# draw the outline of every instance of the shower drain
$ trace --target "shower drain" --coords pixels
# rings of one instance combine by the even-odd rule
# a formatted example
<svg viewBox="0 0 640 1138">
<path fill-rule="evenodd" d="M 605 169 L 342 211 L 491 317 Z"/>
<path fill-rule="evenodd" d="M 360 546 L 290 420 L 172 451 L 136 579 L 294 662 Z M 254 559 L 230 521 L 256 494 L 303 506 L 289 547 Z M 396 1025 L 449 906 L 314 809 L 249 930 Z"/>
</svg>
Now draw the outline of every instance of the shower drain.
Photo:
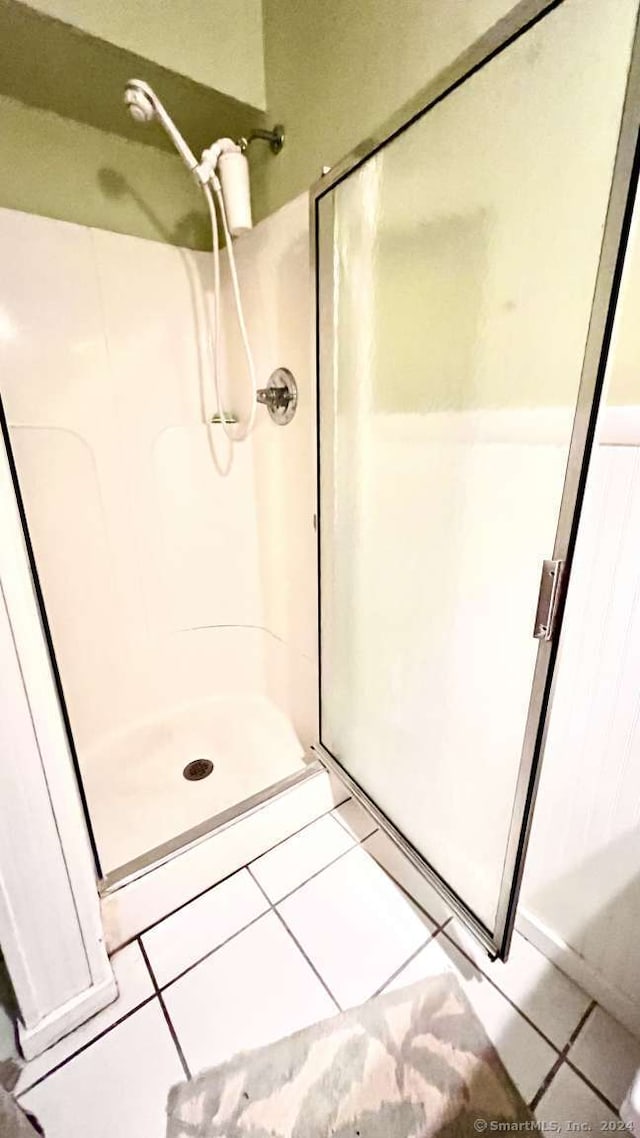
<svg viewBox="0 0 640 1138">
<path fill-rule="evenodd" d="M 213 772 L 214 764 L 208 759 L 201 758 L 190 761 L 183 770 L 183 777 L 189 781 L 197 781 L 205 778 Z"/>
</svg>

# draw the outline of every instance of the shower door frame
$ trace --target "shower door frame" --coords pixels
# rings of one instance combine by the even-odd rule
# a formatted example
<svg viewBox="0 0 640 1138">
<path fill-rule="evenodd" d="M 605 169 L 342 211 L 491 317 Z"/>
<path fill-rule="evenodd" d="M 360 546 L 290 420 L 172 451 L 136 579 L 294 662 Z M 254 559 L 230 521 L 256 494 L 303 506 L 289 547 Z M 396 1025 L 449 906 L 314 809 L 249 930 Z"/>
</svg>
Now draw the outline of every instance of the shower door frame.
<svg viewBox="0 0 640 1138">
<path fill-rule="evenodd" d="M 553 638 L 539 641 L 502 876 L 494 931 L 488 928 L 420 853 L 322 742 L 323 681 L 322 676 L 321 581 L 320 336 L 320 239 L 318 207 L 323 198 L 387 144 L 406 130 L 566 0 L 521 0 L 512 11 L 475 42 L 384 125 L 380 131 L 363 142 L 333 168 L 328 168 L 310 190 L 310 249 L 315 326 L 314 349 L 316 397 L 318 637 L 319 669 L 319 740 L 312 750 L 331 772 L 335 773 L 477 938 L 492 958 L 507 959 L 514 927 L 553 696 L 553 686 L 567 592 L 599 412 L 640 171 L 640 31 L 637 16 L 590 317 L 552 557 L 563 564 L 561 593 L 554 617 Z"/>
</svg>

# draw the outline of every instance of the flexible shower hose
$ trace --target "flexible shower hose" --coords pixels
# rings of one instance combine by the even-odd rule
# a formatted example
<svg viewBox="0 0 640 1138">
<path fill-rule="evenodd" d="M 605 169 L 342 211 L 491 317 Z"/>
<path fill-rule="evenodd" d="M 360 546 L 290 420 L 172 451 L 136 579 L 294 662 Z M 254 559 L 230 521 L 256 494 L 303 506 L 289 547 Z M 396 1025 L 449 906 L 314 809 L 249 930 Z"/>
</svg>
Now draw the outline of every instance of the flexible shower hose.
<svg viewBox="0 0 640 1138">
<path fill-rule="evenodd" d="M 208 184 L 204 184 L 203 188 L 209 209 L 212 231 L 212 243 L 214 266 L 214 309 L 213 313 L 214 333 L 213 358 L 214 385 L 220 420 L 226 435 L 232 441 L 244 441 L 253 428 L 257 406 L 257 387 L 255 369 L 243 311 L 232 240 L 229 230 L 220 182 L 214 173 L 212 181 L 215 199 Z M 229 259 L 229 266 L 236 312 L 249 374 L 251 389 L 251 411 L 245 424 L 240 425 L 227 418 L 221 401 L 219 383 L 220 282 L 220 248 L 217 224 L 216 201 L 218 206 Z"/>
</svg>

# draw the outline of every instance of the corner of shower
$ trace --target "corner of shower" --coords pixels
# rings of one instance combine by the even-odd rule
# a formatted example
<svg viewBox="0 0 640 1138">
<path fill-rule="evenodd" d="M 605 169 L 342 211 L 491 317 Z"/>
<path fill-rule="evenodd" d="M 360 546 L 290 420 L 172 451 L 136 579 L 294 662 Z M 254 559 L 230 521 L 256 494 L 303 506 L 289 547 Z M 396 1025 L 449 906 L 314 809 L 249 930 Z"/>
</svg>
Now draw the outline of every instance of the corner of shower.
<svg viewBox="0 0 640 1138">
<path fill-rule="evenodd" d="M 4 292 L 10 326 L 25 328 L 24 344 L 37 337 L 43 313 L 60 332 L 44 368 L 38 369 L 18 352 L 6 370 L 0 404 L 4 437 L 57 698 L 85 817 L 100 891 L 105 896 L 176 857 L 288 791 L 315 771 L 303 741 L 310 742 L 314 731 L 288 690 L 316 690 L 312 664 L 301 663 L 271 626 L 267 613 L 275 606 L 262 577 L 253 432 L 263 421 L 285 426 L 296 412 L 297 386 L 290 370 L 277 367 L 265 387 L 258 387 L 248 331 L 254 318 L 252 297 L 241 298 L 232 240 L 252 229 L 247 149 L 256 140 L 268 141 L 275 156 L 284 146 L 284 127 L 250 133 L 236 142 L 222 137 L 197 160 L 153 89 L 133 79 L 125 90 L 125 104 L 137 123 L 154 122 L 169 136 L 206 198 L 211 218 L 213 256 L 24 214 L 12 231 L 21 259 L 55 263 L 59 289 L 37 287 L 29 299 L 8 270 Z M 222 315 L 237 323 L 236 358 L 220 343 Z M 201 295 L 185 280 L 184 257 L 202 260 Z M 121 309 L 134 272 L 140 282 L 135 314 Z M 222 471 L 213 454 L 220 445 L 230 457 Z M 240 385 L 234 390 L 224 370 L 240 374 Z M 310 666 L 301 686 L 299 668 Z"/>
</svg>

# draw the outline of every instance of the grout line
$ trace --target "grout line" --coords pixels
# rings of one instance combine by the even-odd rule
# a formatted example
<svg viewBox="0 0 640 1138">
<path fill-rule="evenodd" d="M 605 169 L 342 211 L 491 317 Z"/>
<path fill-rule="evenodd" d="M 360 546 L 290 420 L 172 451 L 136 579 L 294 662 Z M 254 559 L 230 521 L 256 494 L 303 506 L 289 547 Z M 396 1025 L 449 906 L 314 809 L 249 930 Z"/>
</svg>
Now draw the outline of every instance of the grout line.
<svg viewBox="0 0 640 1138">
<path fill-rule="evenodd" d="M 480 975 L 492 985 L 514 1009 L 545 1041 L 556 1053 L 557 1058 L 529 1104 L 531 1109 L 535 1109 L 553 1081 L 561 1067 L 566 1063 L 589 1087 L 605 1105 L 617 1115 L 619 1110 L 582 1073 L 567 1057 L 571 1047 L 575 1042 L 596 1005 L 596 1000 L 591 1002 L 581 1017 L 564 1047 L 560 1049 L 534 1022 L 498 985 L 491 977 L 479 967 L 473 959 L 446 931 L 443 926 L 441 930 L 446 939 L 468 960 Z"/>
<path fill-rule="evenodd" d="M 187 966 L 180 972 L 164 983 L 158 988 L 159 992 L 164 992 L 171 986 L 190 972 L 195 968 L 239 936 L 242 933 L 246 931 L 263 918 L 270 911 L 270 907 L 263 910 L 249 922 L 231 934 L 200 957 L 199 957 Z"/>
<path fill-rule="evenodd" d="M 354 844 L 333 858 L 319 869 L 315 871 L 287 893 L 271 902 L 257 880 L 250 866 L 245 867 L 249 870 L 253 879 L 259 886 L 267 899 L 270 905 L 278 905 L 291 897 L 306 885 L 332 866 L 359 847 L 358 841 L 354 839 Z"/>
<path fill-rule="evenodd" d="M 536 1109 L 543 1096 L 549 1088 L 556 1075 L 564 1063 L 564 1054 L 559 1054 L 556 1058 L 550 1069 L 543 1079 L 538 1089 L 530 1101 L 529 1106 L 532 1111 Z"/>
<path fill-rule="evenodd" d="M 607 1107 L 617 1114 L 617 1108 L 565 1057 L 586 1023 L 596 1004 L 593 1000 L 574 1029 L 565 1047 L 561 1050 L 499 986 L 446 931 L 446 927 L 453 919 L 453 914 L 440 923 L 436 922 L 431 914 L 407 890 L 366 848 L 366 842 L 376 830 L 360 839 L 354 838 L 354 844 L 275 902 L 271 901 L 251 870 L 251 862 L 244 867 L 263 895 L 269 907 L 275 914 L 338 1009 L 342 1010 L 335 996 L 278 910 L 277 906 L 297 892 L 313 879 L 357 848 L 362 847 L 410 902 L 422 912 L 434 926 L 432 933 L 387 979 L 368 999 L 373 999 L 433 940 L 441 933 L 456 950 L 460 952 L 480 975 L 487 980 L 540 1037 L 556 1052 L 557 1058 L 531 1102 L 531 1109 L 535 1109 L 565 1060 L 570 1068 L 582 1079 Z M 314 823 L 309 823 L 294 833 L 299 833 Z M 350 836 L 355 837 L 345 826 L 345 830 Z M 275 845 L 282 845 L 285 839 Z M 234 939 L 237 933 L 227 940 Z"/>
<path fill-rule="evenodd" d="M 598 1006 L 596 1001 L 592 1000 L 573 1032 L 564 1050 L 566 1062 L 572 1071 L 579 1076 L 602 1101 L 618 1116 L 619 1110 L 614 1103 L 610 1101 L 573 1062 L 569 1056 L 570 1051 L 594 1010 Z"/>
<path fill-rule="evenodd" d="M 536 1108 L 543 1096 L 549 1088 L 553 1080 L 562 1066 L 567 1065 L 614 1114 L 618 1115 L 618 1109 L 571 1061 L 568 1057 L 571 1048 L 576 1041 L 597 1004 L 595 1000 L 592 1000 L 577 1024 L 554 1064 L 531 1101 L 530 1106 L 532 1110 Z"/>
<path fill-rule="evenodd" d="M 354 839 L 354 844 L 289 892 L 275 902 L 271 901 L 251 870 L 251 866 L 247 866 L 248 871 L 272 909 L 276 914 L 308 963 L 338 1008 L 342 1010 L 337 1000 L 300 943 L 276 907 L 290 897 L 315 877 L 356 849 L 362 847 L 365 851 L 407 899 L 424 915 L 434 927 L 427 938 L 418 947 L 367 999 L 371 999 L 378 995 L 409 962 L 448 924 L 453 917 L 449 916 L 441 923 L 436 922 L 423 906 L 415 901 L 406 890 L 373 856 L 366 848 L 365 843 L 378 830 L 377 826 L 371 833 L 358 840 Z M 351 831 L 346 831 L 352 836 Z"/>
<path fill-rule="evenodd" d="M 18 1099 L 39 1085 L 51 1075 L 59 1070 L 128 1019 L 137 1012 L 158 997 L 169 1029 L 179 1054 L 187 1078 L 191 1077 L 172 1024 L 144 946 L 137 936 L 133 941 L 138 941 L 138 945 L 154 988 L 154 994 L 149 996 L 94 1036 L 52 1067 L 45 1073 L 26 1086 L 16 1095 Z"/>
<path fill-rule="evenodd" d="M 169 987 L 189 973 L 198 965 L 202 963 L 216 952 L 238 936 L 247 929 L 256 923 L 271 910 L 276 911 L 274 906 L 287 899 L 299 890 L 311 880 L 317 876 L 330 866 L 358 847 L 363 843 L 354 838 L 354 844 L 340 854 L 330 862 L 316 871 L 288 893 L 274 902 L 268 897 L 265 891 L 256 878 L 250 867 L 264 855 L 259 855 L 253 862 L 248 863 L 239 870 L 233 872 L 241 873 L 246 870 L 254 883 L 259 890 L 265 900 L 267 907 L 261 911 L 258 915 L 208 951 L 191 963 L 175 976 L 174 976 L 159 987 L 159 991 L 164 992 Z M 147 929 L 142 933 L 133 939 L 139 940 L 142 948 L 142 942 L 140 938 L 150 929 Z M 223 882 L 217 882 L 216 885 L 210 887 L 204 892 L 208 892 Z M 308 823 L 307 826 L 301 828 L 297 833 L 301 832 L 314 823 Z M 191 902 L 186 902 L 180 908 L 186 907 Z M 284 839 L 276 845 L 280 845 L 288 839 Z M 162 924 L 162 919 L 155 924 Z M 306 957 L 304 950 L 300 949 Z M 197 897 L 192 899 L 197 901 Z M 291 837 L 296 836 L 292 834 Z M 234 876 L 232 874 L 228 876 Z M 155 925 L 150 927 L 155 927 Z M 198 895 L 202 896 L 203 894 Z"/>
<path fill-rule="evenodd" d="M 154 991 L 157 994 L 159 990 L 155 974 L 151 964 L 145 947 L 141 940 L 138 936 L 137 940 L 139 949 L 151 980 Z"/>
<path fill-rule="evenodd" d="M 169 1031 L 174 1044 L 186 1079 L 191 1081 L 192 1075 L 189 1066 L 187 1062 L 169 1013 L 162 995 L 159 991 L 157 997 Z"/>
<path fill-rule="evenodd" d="M 377 829 L 359 839 L 335 816 L 336 820 L 353 840 L 353 845 L 312 874 L 292 890 L 273 903 L 250 868 L 252 864 L 312 825 L 321 818 L 331 814 L 351 799 L 346 799 L 282 839 L 248 863 L 240 867 L 205 889 L 150 925 L 130 940 L 137 940 L 146 963 L 157 995 L 187 1078 L 191 1077 L 186 1061 L 161 993 L 271 911 L 274 913 L 339 1011 L 341 1007 L 331 990 L 276 907 L 297 892 L 313 879 L 357 848 L 362 847 L 410 902 L 423 913 L 435 927 L 430 935 L 385 981 L 368 999 L 374 998 L 434 939 L 441 933 L 484 979 L 488 981 L 513 1008 L 557 1054 L 557 1058 L 531 1102 L 531 1109 L 535 1108 L 565 1061 L 570 1046 L 574 1043 L 596 1004 L 592 1001 L 577 1025 L 564 1049 L 560 1050 L 530 1018 L 499 986 L 446 931 L 446 927 L 453 919 L 452 915 L 439 923 L 367 849 L 366 843 Z M 207 953 L 159 988 L 141 939 L 142 935 L 243 870 L 247 871 L 266 901 L 267 908 L 251 921 Z M 616 1108 L 570 1061 L 566 1060 L 571 1069 L 585 1082 L 607 1107 L 617 1113 Z"/>
<path fill-rule="evenodd" d="M 372 999 L 380 995 L 389 984 L 418 956 L 420 952 L 436 938 L 444 926 L 444 925 L 437 927 L 425 941 L 413 952 L 407 957 L 404 961 L 372 994 L 368 999 Z M 451 918 L 447 918 L 444 924 L 448 923 Z"/>
<path fill-rule="evenodd" d="M 52 1067 L 46 1072 L 16 1094 L 17 1099 L 28 1093 L 85 1051 L 150 1003 L 155 999 L 155 993 L 145 999 L 127 1012 L 117 1020 L 110 1024 L 100 1032 Z M 23 1071 L 27 1068 L 23 1067 Z"/>
<path fill-rule="evenodd" d="M 154 929 L 159 925 L 193 903 L 199 900 L 218 886 L 226 882 L 235 876 L 243 872 L 246 866 L 241 866 L 205 888 L 146 926 L 118 945 L 111 955 L 114 956 L 126 947 L 137 941 L 141 942 L 141 938 L 147 933 Z"/>
<path fill-rule="evenodd" d="M 450 944 L 468 960 L 479 974 L 501 995 L 553 1050 L 558 1056 L 562 1050 L 547 1036 L 529 1016 L 529 1015 L 520 1008 L 509 995 L 505 993 L 493 979 L 485 972 L 481 969 L 470 954 L 444 930 L 443 934 Z"/>
<path fill-rule="evenodd" d="M 279 920 L 285 931 L 297 947 L 307 963 L 335 1005 L 338 1011 L 342 1010 L 341 1006 L 318 970 L 309 957 L 297 938 L 293 933 L 278 910 L 271 902 L 248 866 L 248 871 L 265 898 L 269 905 L 270 910 Z"/>
<path fill-rule="evenodd" d="M 619 1109 L 584 1073 L 567 1057 L 565 1061 L 567 1065 L 591 1090 L 618 1118 L 619 1116 Z"/>
<path fill-rule="evenodd" d="M 304 886 L 308 882 L 345 856 L 350 853 L 359 846 L 357 839 L 354 839 L 354 844 L 340 854 L 330 862 L 312 874 L 292 890 L 276 901 L 272 902 L 258 881 L 251 869 L 251 865 L 265 855 L 261 855 L 252 862 L 248 863 L 236 872 L 243 872 L 246 870 L 254 883 L 259 890 L 266 902 L 267 907 L 251 920 L 189 965 L 179 973 L 161 986 L 159 990 L 163 992 L 169 987 L 187 974 L 198 965 L 203 962 L 246 930 L 256 923 L 271 910 L 276 911 L 275 906 L 290 897 Z M 207 892 L 216 887 L 215 885 L 204 892 Z M 186 902 L 181 908 L 185 907 L 190 902 Z M 283 839 L 278 845 L 287 840 Z M 295 833 L 303 832 L 300 830 Z M 309 826 L 314 823 L 308 823 Z M 305 956 L 304 950 L 301 950 Z M 162 923 L 160 920 L 157 924 Z M 301 829 L 308 828 L 306 826 Z M 143 932 L 140 936 L 144 936 Z"/>
<path fill-rule="evenodd" d="M 330 815 L 347 801 L 351 801 L 349 797 L 338 804 L 335 804 L 318 816 L 276 842 L 266 850 L 249 861 L 244 868 L 263 857 L 286 842 L 304 831 L 321 819 Z"/>
<path fill-rule="evenodd" d="M 249 863 L 236 872 L 240 873 L 246 870 L 249 874 L 252 880 L 265 900 L 267 907 L 260 912 L 257 916 L 198 958 L 192 962 L 180 972 L 169 980 L 159 986 L 158 990 L 162 992 L 181 979 L 197 966 L 202 963 L 216 952 L 253 925 L 270 911 L 275 909 L 275 905 L 286 899 L 303 887 L 309 881 L 314 877 L 319 875 L 325 869 L 358 847 L 357 839 L 355 839 L 354 844 L 340 854 L 331 862 L 321 868 L 283 897 L 278 899 L 276 902 L 272 902 L 263 889 L 252 872 L 250 867 L 253 863 Z M 138 940 L 142 949 L 142 938 L 149 929 L 139 935 L 134 939 Z M 204 891 L 208 892 L 223 882 L 219 882 Z M 190 902 L 187 902 L 179 908 L 185 908 Z M 260 860 L 258 859 L 264 855 L 260 855 L 254 861 Z M 155 924 L 162 924 L 161 920 Z M 309 823 L 306 825 L 311 825 L 314 823 Z M 193 898 L 194 901 L 199 898 Z M 287 840 L 283 838 L 283 842 Z"/>
<path fill-rule="evenodd" d="M 530 1109 L 535 1110 L 544 1095 L 548 1090 L 559 1071 L 564 1066 L 568 1067 L 615 1116 L 619 1118 L 619 1108 L 604 1095 L 567 1057 L 564 1051 L 559 1056 L 530 1103 Z"/>
<path fill-rule="evenodd" d="M 251 866 L 261 858 L 255 859 L 245 867 L 265 897 L 271 907 L 275 907 L 288 899 L 321 874 L 336 863 L 358 848 L 362 848 L 412 905 L 424 915 L 434 927 L 433 935 L 451 920 L 451 915 L 442 923 L 435 920 L 422 904 L 415 899 L 401 883 L 394 878 L 366 847 L 366 842 L 378 831 L 378 827 L 361 839 L 354 836 L 352 832 L 343 827 L 353 840 L 353 844 L 330 861 L 308 876 L 294 888 L 272 902 L 260 884 L 252 871 Z"/>
<path fill-rule="evenodd" d="M 580 1019 L 576 1027 L 570 1036 L 564 1050 L 568 1052 L 573 1044 L 574 1044 L 590 1016 L 597 1005 L 596 1001 L 593 999 Z"/>
<path fill-rule="evenodd" d="M 147 968 L 166 1023 L 174 1044 L 184 1073 L 187 1080 L 190 1080 L 192 1076 L 176 1031 L 157 982 L 155 974 L 146 951 L 141 940 L 138 940 L 139 947 Z"/>
<path fill-rule="evenodd" d="M 596 1001 L 591 1002 L 574 1029 L 566 1045 L 561 1050 L 476 962 L 470 954 L 447 933 L 446 926 L 454 919 L 452 914 L 439 924 L 423 905 L 419 903 L 367 848 L 366 843 L 379 828 L 359 839 L 335 816 L 336 820 L 353 840 L 353 844 L 282 897 L 273 903 L 252 871 L 251 866 L 271 851 L 308 828 L 321 818 L 331 814 L 351 799 L 346 799 L 282 839 L 254 859 L 222 878 L 150 925 L 131 939 L 138 942 L 187 1079 L 192 1077 L 162 995 L 166 989 L 270 912 L 274 913 L 339 1011 L 341 1006 L 318 970 L 278 910 L 277 905 L 291 897 L 309 882 L 357 848 L 363 848 L 408 900 L 425 915 L 434 926 L 432 933 L 387 979 L 368 999 L 374 999 L 433 940 L 441 933 L 446 939 L 471 965 L 512 1007 L 528 1024 L 556 1053 L 556 1059 L 530 1103 L 530 1109 L 534 1111 L 561 1068 L 565 1063 L 614 1114 L 618 1115 L 617 1107 L 567 1058 L 570 1047 L 574 1044 L 596 1005 Z M 251 921 L 159 988 L 141 939 L 142 935 L 232 877 L 246 870 L 266 901 L 267 908 Z M 74 1054 L 78 1054 L 131 1015 L 137 1007 Z M 37 1086 L 53 1070 L 31 1085 Z M 58 1066 L 63 1066 L 74 1056 L 70 1056 Z"/>
<path fill-rule="evenodd" d="M 361 808 L 371 822 L 373 827 L 371 831 L 359 839 L 349 827 L 347 823 L 342 821 L 337 812 L 349 802 L 355 802 L 359 807 L 360 805 L 352 796 L 334 808 L 334 816 L 336 820 L 347 832 L 351 836 L 352 836 L 357 844 L 361 844 L 374 834 L 379 828 L 377 824 L 369 813 L 362 806 Z"/>
<path fill-rule="evenodd" d="M 271 911 L 275 914 L 338 1010 L 342 1010 L 337 1000 L 300 943 L 275 906 L 296 892 L 314 877 L 359 846 L 366 848 L 365 844 L 375 831 L 360 839 L 353 838 L 355 844 L 273 904 L 250 869 L 252 862 L 240 867 L 179 906 L 118 947 L 118 952 L 127 945 L 137 941 L 154 988 L 154 993 L 58 1063 L 15 1096 L 20 1099 L 132 1016 L 157 997 L 186 1078 L 191 1079 L 191 1073 L 163 997 L 163 992 L 178 980 Z M 143 934 L 245 869 L 265 899 L 267 906 L 260 914 L 160 988 L 141 938 Z M 444 922 L 438 924 L 422 905 L 417 906 L 435 926 L 429 937 L 408 957 L 368 999 L 378 996 L 391 981 L 432 941 L 442 932 L 452 946 L 466 958 L 475 970 L 495 988 L 522 1017 L 557 1053 L 557 1058 L 530 1103 L 530 1109 L 534 1110 L 565 1063 L 617 1117 L 619 1109 L 566 1057 L 597 1004 L 592 1001 L 574 1029 L 566 1045 L 561 1051 L 491 978 L 479 968 L 473 959 L 446 931 L 446 926 L 453 920 L 453 916 L 447 917 Z M 415 900 L 399 882 L 374 858 L 377 864 L 411 902 L 416 906 Z M 312 825 L 316 818 L 269 848 L 275 848 Z M 317 817 L 323 817 L 345 804 L 340 803 Z"/>
<path fill-rule="evenodd" d="M 274 906 L 273 913 L 278 919 L 287 934 L 295 944 L 311 969 L 318 979 L 339 1012 L 343 1010 L 337 999 L 293 932 L 286 923 L 282 916 Z"/>
<path fill-rule="evenodd" d="M 359 840 L 349 831 L 346 832 L 353 838 L 353 844 L 336 857 L 306 878 L 293 889 L 286 894 L 272 902 L 259 882 L 252 871 L 251 866 L 265 855 L 260 855 L 252 861 L 214 885 L 209 887 L 202 893 L 192 899 L 193 901 L 197 900 L 206 893 L 217 887 L 223 880 L 227 880 L 231 877 L 246 870 L 249 874 L 252 880 L 266 901 L 267 908 L 263 910 L 249 922 L 197 959 L 191 963 L 178 974 L 159 987 L 159 991 L 164 992 L 169 987 L 182 978 L 195 968 L 195 967 L 203 962 L 258 921 L 268 912 L 273 910 L 282 921 L 283 919 L 277 911 L 276 906 L 289 898 L 304 887 L 307 883 L 322 873 L 332 865 L 343 858 L 348 854 L 361 847 L 368 853 L 370 857 L 373 857 L 366 848 L 364 844 L 378 829 Z M 417 904 L 400 883 L 399 883 L 385 870 L 383 866 L 373 858 L 375 862 L 410 902 L 422 912 L 434 926 L 434 930 L 421 947 L 428 943 L 430 938 L 446 926 L 452 918 L 451 916 L 447 917 L 445 921 L 439 924 L 426 911 L 421 905 Z M 285 921 L 284 923 L 288 931 L 315 972 L 316 970 L 302 947 L 290 931 Z M 142 949 L 142 944 L 141 937 L 152 928 L 162 923 L 165 918 L 161 919 L 138 935 L 135 939 L 140 941 L 139 942 Z M 314 823 L 310 822 L 288 837 L 295 836 Z M 340 1006 L 331 992 L 327 987 L 327 991 L 338 1007 Z M 288 838 L 284 838 L 273 847 L 275 848 L 288 840 Z M 178 908 L 180 909 L 184 908 L 192 902 L 186 902 Z M 325 988 L 326 986 L 320 975 L 319 977 Z M 332 813 L 329 811 L 319 817 L 324 817 L 328 813 Z M 264 851 L 267 853 L 271 851 Z"/>
<path fill-rule="evenodd" d="M 260 913 L 255 916 L 252 921 L 249 921 L 239 929 L 231 933 L 230 937 L 226 938 L 209 950 L 203 956 L 199 956 L 197 960 L 193 960 L 186 968 L 182 968 L 182 972 L 179 972 L 178 975 L 172 976 L 171 980 L 167 980 L 158 991 L 164 991 L 177 981 L 182 979 L 182 976 L 186 976 L 189 972 L 199 964 L 201 964 L 220 949 L 229 944 L 229 941 L 234 940 L 243 932 L 248 929 L 268 913 L 272 910 L 276 913 L 276 906 L 280 904 L 280 901 L 285 901 L 300 889 L 302 889 L 306 883 L 313 880 L 313 877 L 317 877 L 331 865 L 333 865 L 347 854 L 352 854 L 353 850 L 359 848 L 359 844 L 358 839 L 354 839 L 354 844 L 340 854 L 331 861 L 328 861 L 327 865 L 323 866 L 308 877 L 293 889 L 286 893 L 284 897 L 279 897 L 277 901 L 272 901 L 266 894 L 260 883 L 254 875 L 251 868 L 255 861 L 259 861 L 263 854 L 260 855 L 236 871 L 238 873 L 244 873 L 245 869 L 249 876 L 260 891 L 266 903 L 266 908 L 262 909 Z M 304 830 L 306 830 L 306 826 L 303 826 L 301 831 L 300 829 L 295 832 L 299 834 Z M 184 908 L 191 903 L 187 901 L 179 908 Z M 210 889 L 204 890 L 209 893 L 211 889 L 215 889 L 215 885 L 210 885 Z M 282 842 L 286 842 L 288 839 L 284 838 L 281 842 L 278 842 L 278 846 L 281 846 Z M 290 838 L 294 838 L 295 834 L 289 834 Z M 222 884 L 222 882 L 216 882 L 216 886 Z M 140 933 L 138 937 L 143 937 L 144 933 Z M 306 957 L 303 949 L 301 947 L 301 952 Z M 306 824 L 312 826 L 314 824 L 311 822 Z M 157 924 L 162 924 L 162 921 L 158 921 Z M 202 892 L 198 896 L 203 897 Z M 142 943 L 140 940 L 140 947 L 142 947 Z M 330 999 L 335 999 L 332 995 Z M 325 817 L 325 815 L 321 815 L 321 817 Z M 149 932 L 148 928 L 145 932 Z M 195 897 L 194 900 L 199 899 Z M 271 852 L 269 850 L 265 852 Z"/>
<path fill-rule="evenodd" d="M 172 916 L 228 880 L 237 874 L 241 873 L 251 864 L 280 846 L 293 837 L 301 833 L 316 822 L 330 814 L 351 799 L 347 798 L 342 802 L 331 807 L 318 816 L 276 842 L 266 850 L 259 854 L 249 862 L 242 865 L 231 871 L 226 875 L 187 899 L 143 928 L 138 931 L 126 940 L 119 944 L 112 954 L 114 955 Z M 354 839 L 356 845 L 361 843 Z"/>
</svg>

